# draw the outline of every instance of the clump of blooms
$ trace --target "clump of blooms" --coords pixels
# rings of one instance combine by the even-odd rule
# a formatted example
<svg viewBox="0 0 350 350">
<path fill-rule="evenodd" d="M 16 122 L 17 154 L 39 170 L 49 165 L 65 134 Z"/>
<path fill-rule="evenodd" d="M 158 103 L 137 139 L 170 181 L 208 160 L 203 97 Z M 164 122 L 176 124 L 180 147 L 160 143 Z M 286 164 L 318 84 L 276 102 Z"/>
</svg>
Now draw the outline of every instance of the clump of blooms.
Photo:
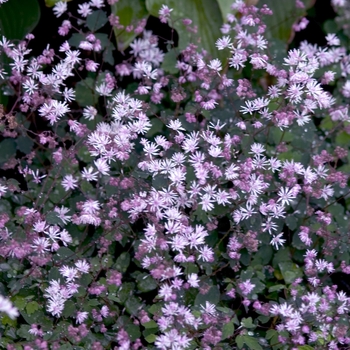
<svg viewBox="0 0 350 350">
<path fill-rule="evenodd" d="M 348 281 L 350 272 L 349 237 L 349 143 L 350 53 L 346 43 L 348 8 L 346 1 L 332 0 L 341 32 L 326 33 L 323 47 L 303 41 L 298 47 L 287 49 L 283 41 L 286 32 L 301 31 L 307 26 L 306 1 L 288 0 L 295 22 L 276 32 L 273 17 L 286 9 L 240 0 L 234 1 L 220 28 L 212 28 L 209 41 L 198 16 L 184 18 L 183 9 L 156 2 L 142 4 L 137 15 L 128 16 L 130 9 L 121 1 L 90 0 L 80 4 L 57 0 L 52 8 L 53 16 L 63 20 L 58 29 L 60 44 L 45 43 L 39 55 L 33 55 L 35 37 L 31 33 L 17 41 L 1 36 L 0 54 L 6 58 L 0 66 L 0 88 L 8 100 L 0 99 L 0 149 L 4 150 L 0 158 L 0 252 L 1 300 L 3 346 L 11 350 L 19 344 L 26 350 L 37 348 L 146 349 L 288 349 L 337 349 L 350 345 Z M 149 29 L 148 14 L 159 17 L 159 22 L 173 34 L 167 39 Z M 210 9 L 223 16 L 214 0 Z"/>
</svg>

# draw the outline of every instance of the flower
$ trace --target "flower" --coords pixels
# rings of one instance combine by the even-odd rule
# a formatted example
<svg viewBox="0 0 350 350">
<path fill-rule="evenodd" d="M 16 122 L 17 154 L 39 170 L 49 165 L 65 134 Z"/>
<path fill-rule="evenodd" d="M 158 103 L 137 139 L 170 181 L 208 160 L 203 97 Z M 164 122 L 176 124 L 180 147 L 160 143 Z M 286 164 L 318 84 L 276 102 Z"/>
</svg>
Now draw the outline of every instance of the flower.
<svg viewBox="0 0 350 350">
<path fill-rule="evenodd" d="M 278 235 L 274 236 L 270 242 L 271 245 L 276 246 L 274 247 L 278 250 L 279 249 L 279 245 L 282 246 L 283 246 L 283 245 L 286 241 L 286 240 L 281 238 L 283 235 L 283 233 L 279 233 Z"/>
<path fill-rule="evenodd" d="M 53 11 L 55 15 L 57 18 L 61 16 L 63 13 L 67 11 L 67 2 L 63 1 L 59 1 L 58 3 L 57 1 L 53 8 Z"/>
<path fill-rule="evenodd" d="M 66 175 L 63 179 L 61 183 L 65 191 L 73 190 L 78 187 L 77 182 L 79 181 L 71 175 Z"/>
<path fill-rule="evenodd" d="M 10 300 L 0 295 L 0 311 L 5 313 L 12 319 L 14 319 L 19 316 L 19 312 L 17 308 L 13 306 L 13 305 Z"/>
</svg>

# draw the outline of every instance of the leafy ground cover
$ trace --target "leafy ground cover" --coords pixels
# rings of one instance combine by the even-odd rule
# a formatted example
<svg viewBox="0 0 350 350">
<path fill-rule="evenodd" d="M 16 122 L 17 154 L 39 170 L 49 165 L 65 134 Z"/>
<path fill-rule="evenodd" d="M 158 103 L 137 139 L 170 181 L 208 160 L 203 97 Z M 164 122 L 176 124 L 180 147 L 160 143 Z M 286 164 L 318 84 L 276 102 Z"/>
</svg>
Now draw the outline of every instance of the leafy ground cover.
<svg viewBox="0 0 350 350">
<path fill-rule="evenodd" d="M 349 212 L 350 73 L 349 30 L 350 7 L 348 1 L 275 0 L 213 0 L 206 2 L 195 0 L 91 0 L 87 2 L 46 0 L 0 0 L 0 312 L 0 348 L 11 349 L 274 349 L 345 349 L 350 347 L 349 312 L 350 299 Z"/>
</svg>

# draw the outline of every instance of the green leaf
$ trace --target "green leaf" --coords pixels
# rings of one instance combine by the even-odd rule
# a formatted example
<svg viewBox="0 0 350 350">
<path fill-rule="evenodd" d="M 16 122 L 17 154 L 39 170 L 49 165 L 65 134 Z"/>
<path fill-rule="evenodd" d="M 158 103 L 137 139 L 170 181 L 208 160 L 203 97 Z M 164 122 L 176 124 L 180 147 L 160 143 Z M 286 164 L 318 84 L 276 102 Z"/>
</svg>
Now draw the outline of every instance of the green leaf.
<svg viewBox="0 0 350 350">
<path fill-rule="evenodd" d="M 131 25 L 137 25 L 137 22 L 144 18 L 148 18 L 148 12 L 146 8 L 144 0 L 133 0 L 132 2 L 129 0 L 119 0 L 118 3 L 112 5 L 111 9 L 113 14 L 119 17 L 119 23 L 125 27 Z M 123 51 L 129 47 L 130 43 L 134 40 L 137 35 L 133 30 L 128 32 L 124 29 L 118 29 L 114 28 L 114 33 L 116 38 L 118 50 Z"/>
<path fill-rule="evenodd" d="M 57 251 L 55 255 L 54 254 L 54 259 L 57 261 L 62 261 L 64 260 L 66 262 L 70 260 L 74 257 L 76 257 L 75 253 L 73 251 L 66 247 L 60 247 Z"/>
<path fill-rule="evenodd" d="M 259 344 L 258 339 L 252 337 L 247 335 L 244 335 L 243 338 L 245 344 L 252 350 L 263 350 L 262 346 Z"/>
<path fill-rule="evenodd" d="M 184 1 L 168 0 L 146 0 L 146 6 L 150 14 L 157 17 L 159 16 L 159 10 L 163 4 L 173 9 L 169 23 L 179 34 L 179 50 L 183 50 L 189 43 L 200 44 L 200 47 L 208 51 L 212 57 L 221 57 L 222 59 L 226 57 L 225 53 L 217 50 L 215 43 L 222 35 L 220 28 L 223 23 L 221 11 L 217 1 L 207 1 L 204 6 L 202 0 L 188 0 Z M 198 30 L 196 34 L 190 33 L 183 24 L 181 20 L 189 17 L 192 21 L 191 27 L 197 26 Z"/>
<path fill-rule="evenodd" d="M 219 6 L 221 12 L 222 18 L 224 22 L 227 22 L 227 14 L 232 13 L 231 6 L 233 2 L 232 0 L 217 0 L 217 2 Z"/>
<path fill-rule="evenodd" d="M 256 327 L 256 326 L 253 322 L 251 317 L 247 318 L 243 318 L 241 322 L 242 327 L 250 329 L 255 329 Z"/>
<path fill-rule="evenodd" d="M 17 149 L 21 151 L 22 153 L 27 154 L 31 152 L 33 147 L 34 143 L 28 136 L 20 136 L 16 139 L 17 143 Z"/>
<path fill-rule="evenodd" d="M 27 303 L 26 299 L 25 298 L 20 296 L 17 296 L 12 300 L 14 305 L 18 308 L 18 310 L 22 311 L 24 310 Z"/>
<path fill-rule="evenodd" d="M 48 7 L 53 7 L 57 2 L 61 1 L 65 2 L 69 2 L 73 0 L 45 0 L 45 5 Z"/>
<path fill-rule="evenodd" d="M 26 307 L 25 307 L 28 314 L 29 315 L 40 309 L 41 307 L 36 301 L 32 301 L 28 303 L 27 303 Z"/>
<path fill-rule="evenodd" d="M 176 49 L 172 49 L 164 55 L 164 57 L 161 67 L 164 71 L 169 73 L 172 74 L 177 74 L 179 71 L 179 69 L 175 67 L 177 63 L 177 59 L 178 53 Z"/>
<path fill-rule="evenodd" d="M 131 295 L 126 301 L 125 303 L 125 307 L 128 313 L 132 315 L 136 315 L 140 308 L 142 308 L 142 305 L 139 301 L 135 296 Z"/>
<path fill-rule="evenodd" d="M 276 284 L 278 285 L 275 285 L 269 288 L 268 291 L 268 292 L 272 293 L 270 292 L 278 291 L 282 289 L 286 288 L 286 286 L 281 284 Z"/>
<path fill-rule="evenodd" d="M 47 213 L 45 217 L 48 224 L 54 225 L 58 224 L 62 225 L 63 223 L 63 222 L 58 216 L 56 212 L 52 211 L 48 213 Z"/>
<path fill-rule="evenodd" d="M 119 271 L 123 273 L 125 273 L 130 263 L 130 254 L 127 252 L 123 252 L 117 259 L 115 266 L 115 268 Z"/>
<path fill-rule="evenodd" d="M 29 330 L 32 328 L 28 325 L 24 325 L 24 324 L 20 326 L 20 327 L 16 332 L 19 337 L 29 340 L 29 339 L 33 340 L 34 338 L 34 336 L 29 333 Z"/>
<path fill-rule="evenodd" d="M 157 118 L 154 118 L 150 120 L 151 124 L 152 125 L 150 129 L 147 133 L 147 137 L 152 137 L 158 133 L 161 133 L 163 129 L 164 125 L 164 124 L 161 120 Z"/>
<path fill-rule="evenodd" d="M 148 335 L 146 338 L 145 336 L 145 340 L 149 343 L 154 343 L 156 339 L 156 335 L 155 334 L 152 334 Z"/>
<path fill-rule="evenodd" d="M 0 36 L 4 35 L 8 40 L 16 39 L 21 40 L 29 33 L 35 28 L 39 21 L 40 17 L 40 8 L 39 4 L 37 0 L 16 0 L 10 1 L 1 5 L 0 14 Z"/>
<path fill-rule="evenodd" d="M 297 265 L 292 262 L 282 262 L 278 264 L 278 265 L 281 271 L 281 272 L 286 284 L 290 284 L 295 281 L 298 277 L 302 277 L 303 274 L 301 270 Z"/>
<path fill-rule="evenodd" d="M 350 135 L 344 131 L 342 131 L 337 134 L 336 139 L 335 141 L 337 145 L 342 146 L 349 146 L 350 142 Z"/>
<path fill-rule="evenodd" d="M 158 286 L 157 282 L 149 275 L 145 273 L 141 273 L 137 278 L 138 282 L 137 284 L 137 288 L 142 292 L 148 292 L 157 288 Z"/>
<path fill-rule="evenodd" d="M 233 336 L 234 332 L 234 325 L 232 321 L 231 321 L 227 323 L 222 327 L 222 335 L 221 339 L 224 340 Z"/>
<path fill-rule="evenodd" d="M 135 340 L 141 337 L 141 333 L 139 327 L 139 326 L 133 324 L 129 324 L 125 326 L 125 329 L 127 333 L 130 338 L 131 341 L 137 341 Z"/>
<path fill-rule="evenodd" d="M 303 17 L 306 13 L 306 9 L 296 8 L 295 0 L 284 0 L 282 1 L 270 0 L 259 1 L 258 7 L 262 7 L 265 3 L 273 12 L 273 15 L 269 16 L 264 16 L 264 21 L 267 26 L 266 31 L 266 37 L 269 39 L 273 38 L 281 40 L 286 43 L 290 42 L 292 38 L 292 26 L 297 19 Z M 303 2 L 308 9 L 312 4 L 314 0 L 307 0 Z"/>
<path fill-rule="evenodd" d="M 89 29 L 93 32 L 94 32 L 103 27 L 108 21 L 108 19 L 105 12 L 102 10 L 97 10 L 87 17 L 86 24 Z"/>
<path fill-rule="evenodd" d="M 242 335 L 238 335 L 235 339 L 238 347 L 240 349 L 242 349 L 244 345 L 244 339 Z"/>
<path fill-rule="evenodd" d="M 156 322 L 152 320 L 150 321 L 149 321 L 145 323 L 141 324 L 147 329 L 159 328 L 158 327 L 158 326 Z"/>
<path fill-rule="evenodd" d="M 94 89 L 94 80 L 91 78 L 87 78 L 83 80 L 79 82 L 78 82 L 75 88 L 76 96 L 76 101 L 83 107 L 92 105 L 93 106 L 97 103 L 98 99 L 98 97 Z"/>
<path fill-rule="evenodd" d="M 132 294 L 135 288 L 135 284 L 130 282 L 126 282 L 124 283 L 123 283 L 118 293 L 118 297 L 119 297 L 121 303 L 124 304 Z"/>
<path fill-rule="evenodd" d="M 199 292 L 196 297 L 195 300 L 195 305 L 199 307 L 201 305 L 205 306 L 207 301 L 212 304 L 216 305 L 219 303 L 220 297 L 220 292 L 217 286 L 212 286 L 206 294 L 202 294 Z"/>
<path fill-rule="evenodd" d="M 73 315 L 73 314 L 76 310 L 75 303 L 71 300 L 67 300 L 64 305 L 64 309 L 62 313 L 63 316 L 65 317 L 69 317 Z"/>
<path fill-rule="evenodd" d="M 0 143 L 0 151 L 1 149 L 0 156 L 0 163 L 3 163 L 7 161 L 14 156 L 15 156 L 16 152 L 16 144 L 14 139 L 6 139 L 1 142 Z"/>
<path fill-rule="evenodd" d="M 314 348 L 308 345 L 301 345 L 303 346 L 298 346 L 298 350 L 314 350 Z"/>
</svg>

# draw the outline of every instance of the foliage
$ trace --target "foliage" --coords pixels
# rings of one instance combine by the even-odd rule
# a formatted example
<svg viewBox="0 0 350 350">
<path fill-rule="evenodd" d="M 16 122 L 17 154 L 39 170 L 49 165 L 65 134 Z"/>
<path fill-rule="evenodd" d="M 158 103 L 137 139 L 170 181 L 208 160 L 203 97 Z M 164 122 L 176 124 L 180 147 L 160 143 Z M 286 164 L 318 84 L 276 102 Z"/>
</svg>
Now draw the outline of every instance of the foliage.
<svg viewBox="0 0 350 350">
<path fill-rule="evenodd" d="M 350 10 L 341 0 L 331 1 L 338 16 L 325 25 L 327 46 L 321 47 L 303 42 L 298 49 L 287 50 L 294 33 L 306 25 L 305 13 L 313 1 L 259 1 L 209 1 L 206 7 L 199 0 L 177 1 L 139 0 L 135 1 L 93 0 L 86 2 L 46 0 L 46 5 L 52 7 L 52 16 L 63 19 L 56 39 L 45 44 L 31 34 L 40 16 L 36 0 L 14 28 L 12 20 L 19 2 L 0 0 L 10 17 L 1 21 L 0 110 L 0 309 L 1 349 L 28 349 L 336 349 L 350 344 L 349 314 L 350 271 L 349 242 L 349 156 L 350 122 L 348 108 L 350 93 L 349 33 L 345 22 Z M 148 25 L 156 18 L 172 33 L 155 35 Z M 31 52 L 42 44 L 40 56 Z"/>
</svg>

